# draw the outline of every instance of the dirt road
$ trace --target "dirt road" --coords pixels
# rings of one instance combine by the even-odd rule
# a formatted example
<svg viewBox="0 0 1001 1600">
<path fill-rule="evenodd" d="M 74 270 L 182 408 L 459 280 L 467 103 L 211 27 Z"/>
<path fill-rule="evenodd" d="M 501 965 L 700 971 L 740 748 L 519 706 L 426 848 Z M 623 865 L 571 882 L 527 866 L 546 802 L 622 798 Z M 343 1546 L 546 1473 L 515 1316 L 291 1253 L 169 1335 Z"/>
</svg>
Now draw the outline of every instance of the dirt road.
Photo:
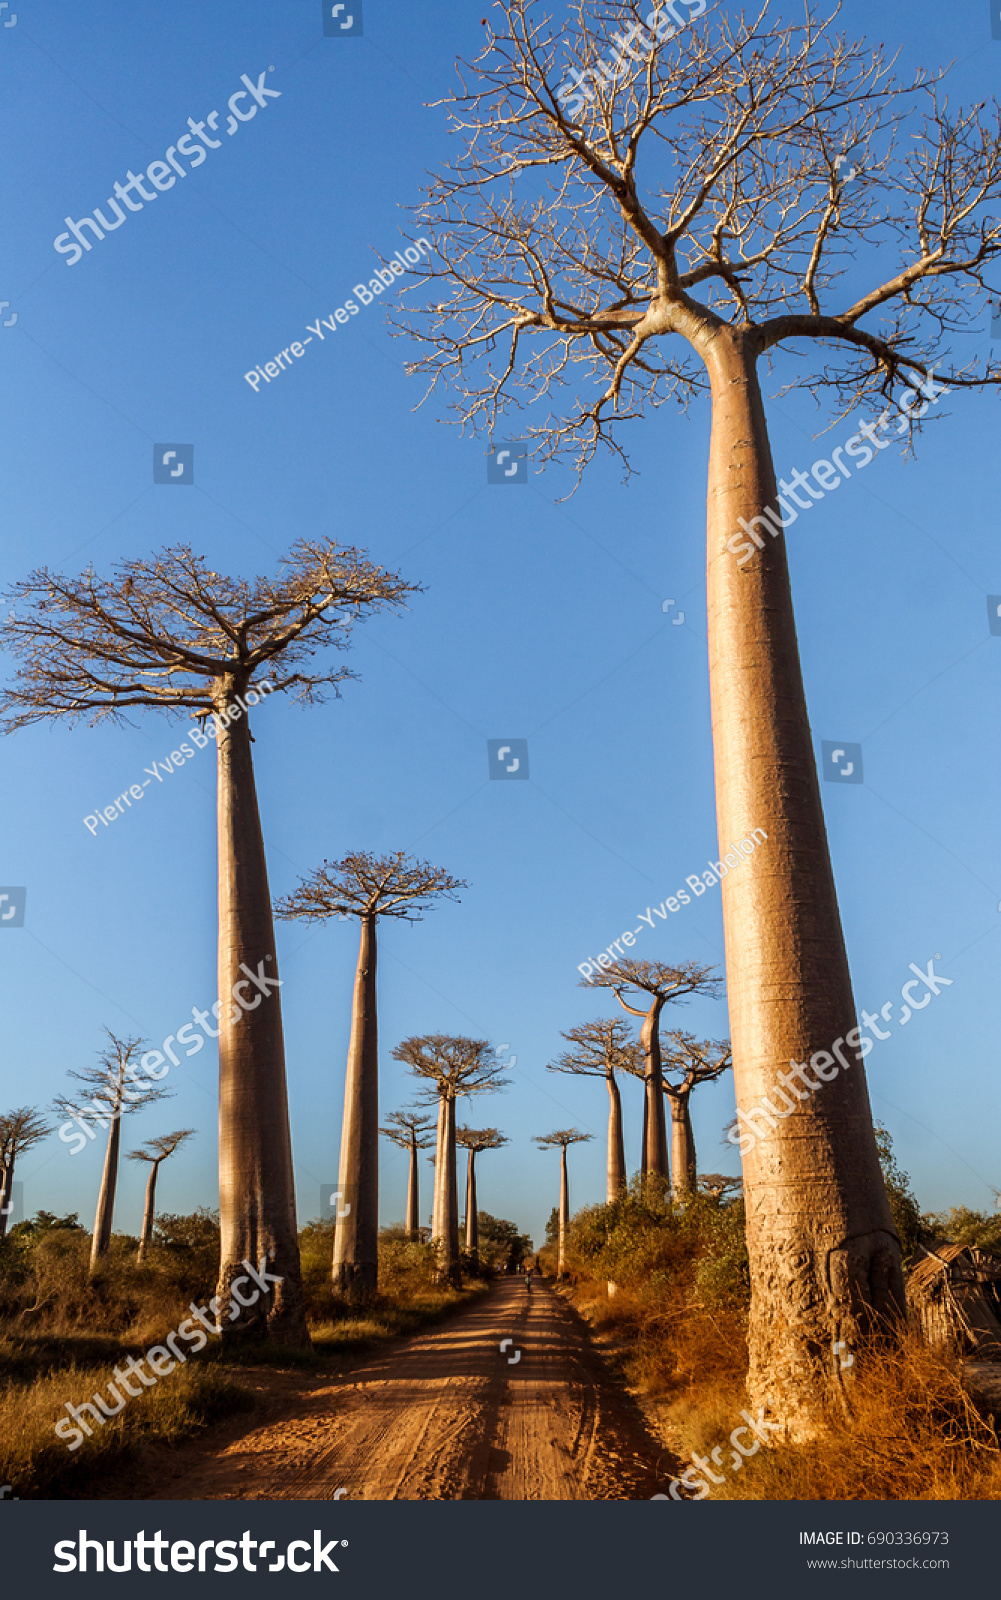
<svg viewBox="0 0 1001 1600">
<path fill-rule="evenodd" d="M 649 1498 L 670 1478 L 670 1457 L 645 1430 L 641 1415 L 595 1351 L 585 1323 L 550 1288 L 536 1283 L 529 1297 L 523 1279 L 500 1280 L 484 1298 L 453 1319 L 382 1352 L 340 1381 L 308 1379 L 285 1413 L 187 1467 L 155 1499 L 457 1499 L 544 1500 Z"/>
</svg>

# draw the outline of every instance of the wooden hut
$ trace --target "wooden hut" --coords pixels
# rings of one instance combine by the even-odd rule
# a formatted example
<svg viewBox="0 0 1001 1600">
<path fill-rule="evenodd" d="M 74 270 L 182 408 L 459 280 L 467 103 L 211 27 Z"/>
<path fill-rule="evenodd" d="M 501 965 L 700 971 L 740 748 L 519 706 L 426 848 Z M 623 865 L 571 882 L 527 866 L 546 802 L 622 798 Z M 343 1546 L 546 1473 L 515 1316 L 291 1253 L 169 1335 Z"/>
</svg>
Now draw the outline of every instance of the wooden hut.
<svg viewBox="0 0 1001 1600">
<path fill-rule="evenodd" d="M 1001 1259 L 975 1246 L 943 1243 L 925 1246 L 907 1281 L 907 1294 L 911 1320 L 930 1346 L 950 1345 L 963 1355 L 990 1361 L 1001 1361 Z"/>
</svg>

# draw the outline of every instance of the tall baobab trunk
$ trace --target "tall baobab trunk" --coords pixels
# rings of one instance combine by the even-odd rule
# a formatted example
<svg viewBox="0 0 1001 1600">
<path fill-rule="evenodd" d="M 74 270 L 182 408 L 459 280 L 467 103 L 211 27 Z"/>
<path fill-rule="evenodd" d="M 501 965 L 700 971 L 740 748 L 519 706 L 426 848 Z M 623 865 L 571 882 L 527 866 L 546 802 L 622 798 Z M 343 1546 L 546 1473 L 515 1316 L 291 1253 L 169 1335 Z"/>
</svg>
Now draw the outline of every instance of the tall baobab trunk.
<svg viewBox="0 0 1001 1600">
<path fill-rule="evenodd" d="M 569 1199 L 567 1157 L 567 1149 L 564 1144 L 561 1148 L 560 1188 L 558 1235 L 557 1279 L 562 1280 L 565 1275 L 565 1262 L 566 1234 L 569 1222 Z"/>
<path fill-rule="evenodd" d="M 219 863 L 219 1061 L 220 1095 L 219 1162 L 221 1255 L 217 1294 L 225 1333 L 264 1322 L 271 1335 L 298 1345 L 308 1342 L 304 1319 L 280 999 L 271 903 L 252 760 L 248 717 L 242 716 L 223 728 L 217 716 L 218 845 Z M 245 1276 L 244 1260 L 281 1278 L 247 1311 L 228 1321 L 232 1281 Z M 231 1001 L 236 984 L 252 1009 L 242 1010 Z M 272 985 L 267 994 L 249 979 L 248 973 Z"/>
<path fill-rule="evenodd" d="M 466 1207 L 465 1220 L 465 1247 L 470 1263 L 470 1269 L 474 1274 L 478 1274 L 478 1224 L 475 1167 L 475 1151 L 469 1148 L 467 1155 Z"/>
<path fill-rule="evenodd" d="M 845 1039 L 856 1020 L 805 703 L 783 536 L 770 538 L 743 567 L 725 547 L 734 530 L 776 503 L 776 485 L 757 373 L 740 334 L 717 330 L 706 355 L 713 402 L 708 494 L 708 632 L 718 829 L 721 850 L 762 828 L 768 841 L 722 880 L 727 977 L 737 1105 L 746 1111 L 776 1086 L 776 1074 Z M 799 1100 L 743 1157 L 752 1286 L 749 1391 L 754 1405 L 767 1404 L 797 1438 L 811 1435 L 822 1399 L 814 1379 L 818 1354 L 833 1383 L 840 1382 L 831 1349 L 838 1339 L 856 1347 L 876 1316 L 898 1317 L 905 1303 L 899 1249 L 881 1176 L 864 1073 L 849 1047 L 850 1067 Z"/>
<path fill-rule="evenodd" d="M 334 1289 L 354 1299 L 376 1292 L 378 1276 L 378 1058 L 376 992 L 376 917 L 360 917 L 360 943 L 354 990 L 351 1029 L 345 1089 L 339 1172 L 339 1198 L 333 1262 Z"/>
<path fill-rule="evenodd" d="M 14 1159 L 12 1155 L 0 1170 L 0 1240 L 4 1239 L 8 1229 L 13 1181 L 14 1165 Z"/>
<path fill-rule="evenodd" d="M 119 1162 L 122 1094 L 124 1079 L 124 1063 L 120 1062 L 112 1098 L 109 1102 L 110 1125 L 101 1185 L 95 1219 L 89 1267 L 90 1277 L 95 1276 L 109 1255 Z"/>
<path fill-rule="evenodd" d="M 690 1116 L 690 1093 L 674 1091 L 669 1096 L 672 1125 L 671 1146 L 672 1192 L 674 1200 L 681 1200 L 695 1192 L 697 1184 L 696 1152 Z"/>
<path fill-rule="evenodd" d="M 410 1152 L 406 1216 L 406 1235 L 408 1240 L 416 1241 L 420 1239 L 419 1178 L 419 1153 L 415 1134 L 412 1133 Z"/>
<path fill-rule="evenodd" d="M 645 1070 L 645 1094 L 641 1175 L 644 1180 L 654 1176 L 667 1181 L 669 1174 L 668 1153 L 659 1026 L 664 1001 L 655 996 L 641 1026 L 641 1044 L 644 1052 Z"/>
<path fill-rule="evenodd" d="M 456 1146 L 456 1101 L 453 1095 L 447 1095 L 442 1102 L 444 1115 L 441 1120 L 440 1159 L 441 1172 L 440 1177 L 438 1263 L 440 1276 L 452 1286 L 458 1286 L 460 1278 Z"/>
<path fill-rule="evenodd" d="M 606 1176 L 606 1203 L 612 1203 L 626 1186 L 626 1170 L 620 1093 L 614 1072 L 605 1074 L 609 1098 L 609 1113 Z"/>
<path fill-rule="evenodd" d="M 434 1185 L 432 1215 L 432 1240 L 438 1250 L 447 1225 L 443 1220 L 443 1177 L 445 1166 L 443 1151 L 447 1119 L 446 1098 L 439 1095 L 436 1131 L 436 1151 L 434 1167 Z"/>
<path fill-rule="evenodd" d="M 143 1222 L 137 1256 L 137 1261 L 141 1263 L 145 1260 L 151 1240 L 155 1208 L 155 1193 L 160 1161 L 152 1161 L 146 1190 Z"/>
</svg>

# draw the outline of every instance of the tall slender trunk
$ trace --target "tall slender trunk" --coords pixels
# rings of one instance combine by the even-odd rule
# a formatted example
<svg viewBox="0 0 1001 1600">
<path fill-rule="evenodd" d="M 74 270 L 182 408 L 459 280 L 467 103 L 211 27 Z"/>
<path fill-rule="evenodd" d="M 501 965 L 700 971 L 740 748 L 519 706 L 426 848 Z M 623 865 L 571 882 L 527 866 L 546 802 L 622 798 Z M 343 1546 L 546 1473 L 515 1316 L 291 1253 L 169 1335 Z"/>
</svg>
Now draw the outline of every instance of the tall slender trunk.
<svg viewBox="0 0 1001 1600">
<path fill-rule="evenodd" d="M 655 996 L 641 1028 L 641 1044 L 644 1052 L 645 1078 L 644 1136 L 641 1167 L 641 1175 L 644 1180 L 655 1176 L 666 1182 L 669 1176 L 668 1152 L 659 1027 L 664 1000 Z"/>
<path fill-rule="evenodd" d="M 353 997 L 352 1019 L 344 1097 L 338 1189 L 339 1197 L 333 1260 L 333 1283 L 336 1291 L 356 1300 L 376 1292 L 378 1276 L 378 1056 L 376 990 L 376 917 L 364 915 L 360 920 L 360 942 Z"/>
<path fill-rule="evenodd" d="M 567 1155 L 566 1146 L 561 1146 L 561 1153 L 560 1198 L 559 1205 L 557 1279 L 562 1280 L 565 1274 L 566 1233 L 569 1221 L 569 1201 Z"/>
<path fill-rule="evenodd" d="M 248 716 L 231 720 L 227 730 L 216 717 L 219 885 L 219 1168 L 221 1257 L 217 1294 L 224 1334 L 254 1326 L 294 1345 L 309 1343 L 304 1318 L 278 972 L 270 895 L 252 760 Z M 254 1306 L 229 1321 L 233 1280 L 246 1276 L 245 1260 L 281 1279 L 262 1293 Z M 233 988 L 237 986 L 249 1009 L 236 1005 Z"/>
<path fill-rule="evenodd" d="M 465 1246 L 472 1274 L 478 1275 L 479 1266 L 478 1257 L 478 1221 L 475 1164 L 476 1151 L 469 1149 L 467 1155 L 466 1208 L 465 1225 Z"/>
<path fill-rule="evenodd" d="M 609 1096 L 609 1113 L 606 1176 L 606 1203 L 612 1203 L 626 1186 L 626 1170 L 620 1093 L 614 1071 L 606 1073 L 606 1084 Z"/>
<path fill-rule="evenodd" d="M 438 1243 L 438 1267 L 440 1276 L 453 1286 L 458 1286 L 460 1278 L 456 1145 L 456 1102 L 454 1096 L 449 1095 L 444 1098 L 444 1114 L 441 1141 L 441 1162 L 440 1233 Z"/>
<path fill-rule="evenodd" d="M 420 1240 L 419 1185 L 419 1155 L 416 1136 L 412 1134 L 410 1151 L 406 1219 L 406 1235 L 409 1240 Z"/>
<path fill-rule="evenodd" d="M 137 1261 L 141 1263 L 146 1257 L 151 1240 L 155 1206 L 155 1194 L 159 1165 L 159 1161 L 152 1162 L 146 1189 L 144 1213 L 142 1229 L 137 1256 Z"/>
<path fill-rule="evenodd" d="M 671 1147 L 671 1163 L 673 1182 L 673 1199 L 680 1200 L 695 1192 L 697 1185 L 696 1152 L 690 1116 L 690 1094 L 686 1091 L 669 1093 L 672 1126 Z"/>
<path fill-rule="evenodd" d="M 447 1103 L 445 1095 L 439 1095 L 436 1131 L 436 1151 L 434 1169 L 435 1173 L 432 1215 L 432 1239 L 438 1248 L 447 1224 L 443 1219 L 443 1178 L 445 1167 L 443 1152 L 447 1119 Z"/>
<path fill-rule="evenodd" d="M 96 1276 L 110 1252 L 110 1246 L 119 1161 L 121 1122 L 122 1092 L 124 1080 L 124 1064 L 120 1062 L 113 1095 L 110 1104 L 110 1123 L 106 1153 L 95 1219 L 89 1267 L 90 1277 Z"/>
<path fill-rule="evenodd" d="M 0 1171 L 0 1217 L 0 1240 L 4 1239 L 8 1229 L 13 1181 L 14 1167 L 14 1157 L 12 1153 L 5 1161 Z"/>
<path fill-rule="evenodd" d="M 718 828 L 721 853 L 761 828 L 757 849 L 721 882 L 737 1107 L 748 1112 L 775 1087 L 778 1072 L 843 1043 L 856 1019 L 804 696 L 783 535 L 769 538 L 743 567 L 725 545 L 733 533 L 776 501 L 776 485 L 755 363 L 740 334 L 717 333 L 706 348 L 713 404 L 708 493 L 708 635 Z M 749 1391 L 754 1405 L 768 1404 L 796 1438 L 814 1432 L 822 1399 L 814 1380 L 818 1357 L 833 1384 L 841 1381 L 832 1346 L 841 1339 L 856 1347 L 876 1319 L 898 1317 L 904 1305 L 900 1252 L 882 1183 L 863 1068 L 847 1048 L 848 1069 L 807 1093 L 758 1140 L 742 1139 L 751 1281 Z"/>
</svg>

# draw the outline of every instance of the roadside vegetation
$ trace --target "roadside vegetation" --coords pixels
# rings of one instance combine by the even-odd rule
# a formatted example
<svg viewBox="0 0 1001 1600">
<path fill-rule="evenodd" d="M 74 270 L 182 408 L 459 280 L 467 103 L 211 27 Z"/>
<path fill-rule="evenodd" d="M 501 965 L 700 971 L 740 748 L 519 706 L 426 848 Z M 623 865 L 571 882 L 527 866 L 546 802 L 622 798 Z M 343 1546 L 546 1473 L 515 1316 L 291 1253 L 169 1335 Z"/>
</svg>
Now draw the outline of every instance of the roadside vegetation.
<svg viewBox="0 0 1001 1600">
<path fill-rule="evenodd" d="M 310 1347 L 304 1350 L 276 1347 L 266 1340 L 248 1339 L 220 1347 L 215 1341 L 138 1395 L 72 1450 L 54 1431 L 68 1401 L 77 1406 L 114 1381 L 116 1367 L 145 1353 L 191 1316 L 191 1305 L 206 1307 L 216 1290 L 219 1261 L 218 1216 L 204 1209 L 185 1216 L 160 1215 L 144 1262 L 137 1262 L 138 1239 L 113 1234 L 103 1272 L 90 1276 L 91 1237 L 74 1215 L 60 1217 L 44 1212 L 11 1228 L 0 1248 L 0 1484 L 10 1485 L 9 1498 L 72 1497 L 94 1493 L 94 1483 L 140 1460 L 149 1446 L 173 1445 L 230 1416 L 253 1411 L 258 1403 L 250 1373 L 263 1367 L 335 1371 L 383 1341 L 438 1320 L 483 1291 L 485 1282 L 475 1279 L 460 1291 L 436 1282 L 435 1253 L 431 1245 L 408 1241 L 401 1227 L 380 1232 L 378 1290 L 362 1306 L 330 1295 L 330 1267 L 334 1223 L 312 1222 L 299 1235 Z"/>
<path fill-rule="evenodd" d="M 707 1485 L 714 1499 L 890 1500 L 1001 1499 L 1001 1452 L 993 1416 L 978 1411 L 964 1385 L 960 1360 L 949 1351 L 929 1349 L 911 1329 L 884 1348 L 870 1348 L 844 1385 L 843 1398 L 828 1400 L 813 1440 L 794 1444 L 774 1443 L 741 1460 L 729 1437 L 751 1407 L 745 1387 L 750 1279 L 744 1239 L 744 1201 L 711 1176 L 685 1204 L 676 1203 L 665 1184 L 637 1179 L 611 1203 L 585 1208 L 572 1218 L 567 1234 L 568 1295 L 593 1326 L 600 1345 L 617 1364 L 663 1442 L 689 1470 L 690 1481 Z M 959 1207 L 938 1216 L 921 1213 L 884 1128 L 876 1129 L 883 1175 L 907 1262 L 923 1240 L 935 1239 L 1000 1248 L 1001 1219 Z M 555 1225 L 551 1220 L 541 1258 L 545 1271 L 556 1275 Z M 723 1482 L 708 1481 L 695 1458 L 707 1461 Z M 780 1407 L 772 1407 L 767 1416 L 781 1421 Z M 689 1485 L 674 1492 L 692 1498 Z"/>
</svg>

